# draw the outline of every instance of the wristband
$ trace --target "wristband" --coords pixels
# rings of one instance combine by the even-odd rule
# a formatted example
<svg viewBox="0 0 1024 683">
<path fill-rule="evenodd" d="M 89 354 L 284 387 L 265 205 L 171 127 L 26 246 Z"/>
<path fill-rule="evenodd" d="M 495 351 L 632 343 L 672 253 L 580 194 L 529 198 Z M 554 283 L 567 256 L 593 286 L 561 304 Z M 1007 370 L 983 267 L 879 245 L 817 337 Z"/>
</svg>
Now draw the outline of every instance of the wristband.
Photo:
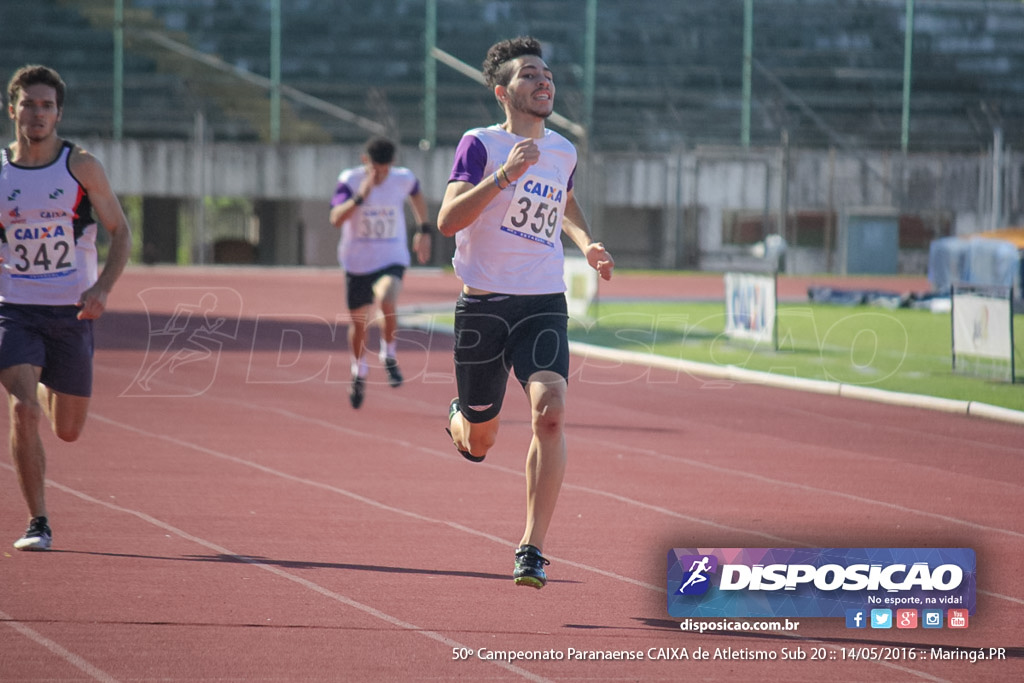
<svg viewBox="0 0 1024 683">
<path fill-rule="evenodd" d="M 419 225 L 419 230 L 421 234 L 430 234 L 432 227 L 430 223 L 424 222 Z"/>
<path fill-rule="evenodd" d="M 362 195 L 357 194 L 353 196 L 353 201 L 355 205 L 355 206 L 359 206 L 363 203 L 365 199 Z"/>
<path fill-rule="evenodd" d="M 510 179 L 505 168 L 504 169 L 504 165 L 502 165 L 499 169 L 507 184 L 507 185 L 511 185 L 512 184 Z"/>
<path fill-rule="evenodd" d="M 498 171 L 496 170 L 493 175 L 493 179 L 494 183 L 499 189 L 499 190 L 503 190 L 506 188 L 501 185 L 499 178 Z"/>
</svg>

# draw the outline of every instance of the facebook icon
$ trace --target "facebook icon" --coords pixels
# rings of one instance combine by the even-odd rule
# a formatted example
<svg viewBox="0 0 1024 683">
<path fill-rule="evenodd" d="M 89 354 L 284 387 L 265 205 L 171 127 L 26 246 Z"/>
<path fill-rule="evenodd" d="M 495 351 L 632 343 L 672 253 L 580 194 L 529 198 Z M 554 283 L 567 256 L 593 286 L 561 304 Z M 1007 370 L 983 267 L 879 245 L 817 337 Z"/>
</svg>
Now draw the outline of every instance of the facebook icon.
<svg viewBox="0 0 1024 683">
<path fill-rule="evenodd" d="M 851 628 L 860 629 L 867 628 L 867 622 L 866 611 L 862 609 L 846 609 L 846 627 Z"/>
</svg>

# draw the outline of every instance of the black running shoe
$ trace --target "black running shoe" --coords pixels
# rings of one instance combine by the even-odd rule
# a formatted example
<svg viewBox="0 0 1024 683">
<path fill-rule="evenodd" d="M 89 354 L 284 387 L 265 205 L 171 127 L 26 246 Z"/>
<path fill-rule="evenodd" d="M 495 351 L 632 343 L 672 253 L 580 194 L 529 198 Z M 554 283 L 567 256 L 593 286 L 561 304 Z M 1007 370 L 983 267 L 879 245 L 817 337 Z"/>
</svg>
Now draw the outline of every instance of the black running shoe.
<svg viewBox="0 0 1024 683">
<path fill-rule="evenodd" d="M 448 424 L 450 425 L 453 418 L 459 411 L 459 402 L 457 397 L 451 400 L 449 408 L 448 419 Z M 470 461 L 476 463 L 482 462 L 485 458 L 485 456 L 474 456 L 469 451 L 458 449 L 456 446 L 457 451 L 465 458 Z M 445 430 L 451 439 L 453 438 L 449 427 L 446 427 Z"/>
<path fill-rule="evenodd" d="M 401 373 L 396 358 L 387 357 L 384 362 L 388 376 L 388 380 L 391 387 L 396 388 L 400 386 L 403 382 L 403 377 Z"/>
<path fill-rule="evenodd" d="M 52 532 L 50 528 L 46 517 L 35 517 L 31 521 L 23 537 L 13 543 L 14 548 L 25 551 L 48 550 L 51 548 L 52 540 Z"/>
<path fill-rule="evenodd" d="M 523 545 L 515 551 L 515 566 L 513 577 L 515 584 L 532 587 L 538 589 L 543 588 L 547 581 L 546 575 L 543 567 L 551 563 L 541 555 L 540 550 L 531 545 Z"/>
<path fill-rule="evenodd" d="M 355 376 L 352 380 L 349 397 L 351 405 L 355 409 L 359 409 L 363 402 L 365 391 L 365 381 L 362 377 Z"/>
</svg>

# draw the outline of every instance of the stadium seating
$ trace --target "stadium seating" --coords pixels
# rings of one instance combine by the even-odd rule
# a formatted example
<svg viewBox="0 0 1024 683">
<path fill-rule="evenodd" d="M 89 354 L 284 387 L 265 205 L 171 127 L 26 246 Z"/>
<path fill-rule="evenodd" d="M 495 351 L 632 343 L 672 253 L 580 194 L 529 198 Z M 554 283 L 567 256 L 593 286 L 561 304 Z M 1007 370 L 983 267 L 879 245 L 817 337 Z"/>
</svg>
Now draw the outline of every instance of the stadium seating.
<svg viewBox="0 0 1024 683">
<path fill-rule="evenodd" d="M 754 4 L 750 142 L 755 145 L 778 145 L 784 130 L 791 144 L 806 147 L 842 146 L 870 149 L 899 149 L 901 140 L 905 0 L 777 0 Z M 677 144 L 739 144 L 742 102 L 743 0 L 637 0 L 627 3 L 598 1 L 592 143 L 594 149 L 660 151 Z M 270 75 L 270 0 L 126 0 L 124 135 L 143 138 L 187 138 L 193 134 L 196 111 L 203 112 L 216 139 L 247 141 L 269 140 L 269 97 L 262 88 L 169 51 L 144 37 L 142 30 L 151 30 L 262 78 Z M 975 151 L 991 146 L 994 126 L 1002 126 L 1008 146 L 1024 147 L 1024 4 L 1015 0 L 916 0 L 910 138 L 913 151 Z M 424 137 L 424 3 L 396 0 L 356 3 L 339 0 L 283 0 L 281 80 L 289 86 L 382 124 L 406 145 Z M 0 25 L 5 26 L 0 66 L 7 74 L 25 62 L 45 62 L 57 67 L 71 84 L 75 114 L 63 126 L 69 135 L 107 135 L 112 132 L 112 0 L 37 0 L 31 3 L 0 3 Z M 585 114 L 583 78 L 586 0 L 438 0 L 437 46 L 476 67 L 492 41 L 525 32 L 542 38 L 559 84 L 558 112 L 580 122 Z M 445 66 L 438 65 L 437 143 L 450 146 L 466 128 L 498 119 L 499 112 L 487 90 Z M 366 137 L 367 131 L 308 106 L 287 100 L 282 111 L 281 141 L 357 143 Z"/>
</svg>

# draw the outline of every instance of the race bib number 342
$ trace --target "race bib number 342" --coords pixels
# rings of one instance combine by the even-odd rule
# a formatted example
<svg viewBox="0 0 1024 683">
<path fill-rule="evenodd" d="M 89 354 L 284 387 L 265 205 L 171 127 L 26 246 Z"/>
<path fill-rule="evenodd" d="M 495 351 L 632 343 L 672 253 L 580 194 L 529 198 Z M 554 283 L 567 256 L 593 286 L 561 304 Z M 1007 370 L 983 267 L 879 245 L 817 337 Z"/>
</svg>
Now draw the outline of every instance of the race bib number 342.
<svg viewBox="0 0 1024 683">
<path fill-rule="evenodd" d="M 50 222 L 36 222 L 17 225 L 8 231 L 10 254 L 9 262 L 5 264 L 13 277 L 37 278 L 62 277 L 75 271 L 75 252 L 73 231 L 68 227 Z"/>
</svg>

